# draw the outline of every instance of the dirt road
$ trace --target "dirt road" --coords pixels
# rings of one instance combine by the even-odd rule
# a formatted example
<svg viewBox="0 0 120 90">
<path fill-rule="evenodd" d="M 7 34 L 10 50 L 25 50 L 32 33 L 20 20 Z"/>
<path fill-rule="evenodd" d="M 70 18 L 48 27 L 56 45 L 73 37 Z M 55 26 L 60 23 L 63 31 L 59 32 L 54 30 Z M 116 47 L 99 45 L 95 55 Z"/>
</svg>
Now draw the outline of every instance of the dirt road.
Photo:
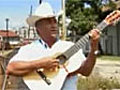
<svg viewBox="0 0 120 90">
<path fill-rule="evenodd" d="M 118 79 L 119 82 L 120 80 L 120 61 L 115 61 L 103 60 L 97 59 L 97 60 L 94 70 L 95 68 L 95 72 L 99 73 L 100 75 L 106 78 L 114 78 Z"/>
</svg>

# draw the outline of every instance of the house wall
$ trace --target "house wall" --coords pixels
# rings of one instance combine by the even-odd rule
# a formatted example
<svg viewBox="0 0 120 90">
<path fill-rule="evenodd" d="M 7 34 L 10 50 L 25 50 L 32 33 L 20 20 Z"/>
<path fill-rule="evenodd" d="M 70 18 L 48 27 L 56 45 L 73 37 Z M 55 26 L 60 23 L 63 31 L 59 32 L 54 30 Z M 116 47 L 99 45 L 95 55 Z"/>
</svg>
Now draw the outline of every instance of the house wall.
<svg viewBox="0 0 120 90">
<path fill-rule="evenodd" d="M 35 39 L 39 37 L 38 36 L 36 30 L 34 28 L 30 28 L 30 29 L 26 27 L 22 28 L 21 28 L 18 33 L 20 37 L 24 39 L 29 39 L 27 38 L 31 39 Z"/>
<path fill-rule="evenodd" d="M 118 49 L 118 54 L 120 57 L 120 21 L 118 25 L 117 23 L 117 40 L 118 42 L 117 41 Z"/>
<path fill-rule="evenodd" d="M 119 23 L 116 25 L 110 26 L 106 28 L 104 33 L 101 39 L 101 43 L 102 49 L 105 55 L 106 54 L 120 56 L 120 23 Z"/>
</svg>

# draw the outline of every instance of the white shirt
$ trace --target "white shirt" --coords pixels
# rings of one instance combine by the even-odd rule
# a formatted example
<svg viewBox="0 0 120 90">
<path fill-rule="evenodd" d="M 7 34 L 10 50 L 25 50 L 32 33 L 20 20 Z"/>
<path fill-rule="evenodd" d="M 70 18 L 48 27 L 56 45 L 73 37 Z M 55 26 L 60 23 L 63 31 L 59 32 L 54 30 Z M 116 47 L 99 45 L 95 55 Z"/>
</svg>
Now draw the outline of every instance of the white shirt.
<svg viewBox="0 0 120 90">
<path fill-rule="evenodd" d="M 74 43 L 67 41 L 62 41 L 60 40 L 56 42 L 58 43 L 55 43 L 50 49 L 45 42 L 41 40 L 39 40 L 41 41 L 37 40 L 32 43 L 22 47 L 21 48 L 17 54 L 10 60 L 10 62 L 15 61 L 26 61 L 26 62 L 28 61 L 37 60 L 41 58 L 42 57 L 50 56 L 55 54 L 57 52 L 63 52 L 69 48 L 70 46 L 74 45 Z M 77 84 L 76 86 L 78 78 L 77 75 L 73 75 L 75 76 L 67 77 L 61 90 L 77 90 Z M 80 55 L 79 60 L 79 67 L 85 59 L 85 56 L 83 54 L 81 49 L 78 51 L 80 52 L 79 55 L 80 53 L 79 57 Z M 77 57 L 72 57 L 75 58 Z"/>
</svg>

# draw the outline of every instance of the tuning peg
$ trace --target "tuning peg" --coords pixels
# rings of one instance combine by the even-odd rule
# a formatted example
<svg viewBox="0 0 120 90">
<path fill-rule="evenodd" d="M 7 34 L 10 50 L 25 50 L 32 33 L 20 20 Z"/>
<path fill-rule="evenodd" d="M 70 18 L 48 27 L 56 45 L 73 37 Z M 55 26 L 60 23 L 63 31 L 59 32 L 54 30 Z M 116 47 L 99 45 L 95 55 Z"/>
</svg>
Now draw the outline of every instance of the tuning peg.
<svg viewBox="0 0 120 90">
<path fill-rule="evenodd" d="M 120 18 L 116 20 L 116 22 L 117 24 L 120 20 Z"/>
<path fill-rule="evenodd" d="M 117 19 L 114 21 L 112 25 L 116 26 L 115 25 L 120 21 L 120 17 L 119 19 Z"/>
</svg>

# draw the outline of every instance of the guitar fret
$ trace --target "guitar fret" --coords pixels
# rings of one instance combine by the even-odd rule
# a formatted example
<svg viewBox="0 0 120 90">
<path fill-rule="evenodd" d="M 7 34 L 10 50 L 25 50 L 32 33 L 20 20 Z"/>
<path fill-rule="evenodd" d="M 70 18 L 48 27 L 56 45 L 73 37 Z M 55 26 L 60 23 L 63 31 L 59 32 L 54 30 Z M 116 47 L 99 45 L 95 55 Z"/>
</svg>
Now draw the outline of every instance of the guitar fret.
<svg viewBox="0 0 120 90">
<path fill-rule="evenodd" d="M 86 42 L 84 40 L 84 36 L 80 41 L 80 42 L 82 45 L 83 46 L 84 46 Z"/>
<path fill-rule="evenodd" d="M 77 52 L 78 49 L 77 48 L 75 45 L 72 47 L 71 52 L 70 51 L 71 55 L 72 55 Z M 72 53 L 71 52 L 72 52 Z"/>
<path fill-rule="evenodd" d="M 78 43 L 79 44 L 77 45 L 82 44 L 82 48 L 85 44 L 86 46 L 86 42 L 87 43 L 89 39 L 87 33 L 83 38 L 79 40 L 76 44 Z"/>
<path fill-rule="evenodd" d="M 89 38 L 85 37 L 83 37 L 83 40 L 86 42 L 88 42 Z"/>
<path fill-rule="evenodd" d="M 99 25 L 98 24 L 96 28 L 101 31 L 106 27 L 107 27 L 108 24 L 105 23 L 105 21 L 102 21 Z"/>
<path fill-rule="evenodd" d="M 79 45 L 76 45 L 75 44 L 74 49 L 76 52 L 80 49 Z"/>
<path fill-rule="evenodd" d="M 79 44 L 77 45 L 81 47 L 79 49 L 83 47 L 84 45 L 84 44 L 80 42 L 81 43 L 77 43 Z"/>
<path fill-rule="evenodd" d="M 76 43 L 75 47 L 78 49 L 82 48 L 81 47 L 80 45 Z"/>
<path fill-rule="evenodd" d="M 72 53 L 74 49 L 73 50 L 73 46 L 65 52 L 62 54 L 67 58 L 65 59 L 69 59 L 70 56 L 74 54 Z"/>
<path fill-rule="evenodd" d="M 72 54 L 75 53 L 76 53 L 77 49 L 76 47 L 73 47 Z"/>
</svg>

